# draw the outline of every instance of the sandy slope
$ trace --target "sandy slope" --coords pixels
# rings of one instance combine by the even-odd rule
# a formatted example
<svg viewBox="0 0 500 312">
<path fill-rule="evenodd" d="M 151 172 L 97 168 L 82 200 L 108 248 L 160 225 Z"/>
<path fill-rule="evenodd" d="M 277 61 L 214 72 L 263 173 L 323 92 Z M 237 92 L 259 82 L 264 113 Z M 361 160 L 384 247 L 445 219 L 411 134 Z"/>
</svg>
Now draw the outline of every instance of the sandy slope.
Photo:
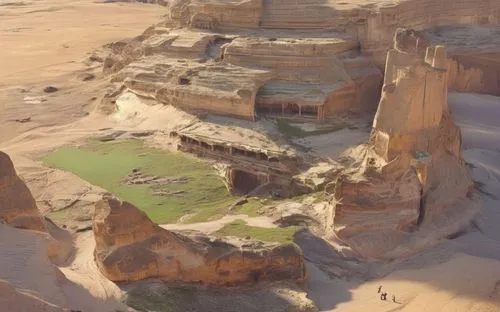
<svg viewBox="0 0 500 312">
<path fill-rule="evenodd" d="M 217 231 L 229 223 L 236 220 L 244 220 L 250 226 L 260 227 L 267 228 L 273 228 L 277 226 L 271 222 L 273 221 L 269 218 L 264 216 L 256 217 L 249 217 L 246 215 L 228 215 L 217 220 L 197 223 L 187 224 L 164 224 L 160 226 L 166 229 L 175 231 L 186 230 L 196 230 L 208 234 L 212 233 Z"/>
<path fill-rule="evenodd" d="M 64 306 L 66 303 L 66 299 L 63 295 L 56 274 L 56 269 L 49 260 L 46 253 L 47 245 L 43 238 L 42 234 L 15 229 L 6 225 L 0 224 L 0 278 L 7 281 L 16 288 L 28 289 L 38 296 L 53 304 Z"/>
<path fill-rule="evenodd" d="M 0 0 L 0 48 L 1 52 L 0 63 L 0 87 L 4 85 L 23 84 L 38 82 L 42 79 L 58 76 L 82 65 L 74 62 L 82 58 L 89 52 L 107 43 L 140 34 L 145 28 L 158 21 L 165 12 L 165 8 L 160 6 L 123 3 L 101 3 L 91 0 L 62 0 L 20 1 Z"/>
<path fill-rule="evenodd" d="M 67 142 L 77 141 L 87 137 L 108 120 L 93 118 L 68 125 L 92 110 L 99 81 L 83 82 L 77 78 L 78 72 L 90 68 L 81 62 L 92 50 L 110 42 L 138 35 L 148 26 L 159 21 L 164 12 L 164 7 L 135 3 L 101 3 L 91 0 L 58 0 L 18 1 L 0 0 L 0 137 L 1 149 L 11 153 L 19 173 L 35 187 L 34 193 L 39 199 L 45 196 L 54 201 L 50 194 L 60 194 L 59 200 L 62 206 L 87 185 L 83 182 L 74 181 L 71 188 L 66 187 L 71 179 L 64 173 L 50 171 L 31 159 L 37 152 L 49 150 Z M 127 309 L 115 301 L 120 293 L 115 285 L 104 279 L 99 283 L 99 278 L 92 279 L 93 274 L 99 276 L 96 268 L 92 266 L 92 239 L 78 238 L 76 259 L 67 267 L 62 268 L 69 280 L 54 268 L 46 256 L 46 243 L 37 234 L 11 228 L 0 224 L 0 278 L 8 281 L 9 285 L 2 288 L 6 292 L 0 292 L 0 303 L 12 292 L 12 286 L 22 289 L 28 289 L 28 293 L 48 302 L 78 310 L 103 312 Z M 33 305 L 15 306 L 24 311 L 36 312 L 41 306 L 39 300 L 34 300 Z M 54 94 L 45 94 L 42 89 L 48 85 L 55 85 L 61 90 Z M 31 117 L 31 123 L 15 123 L 13 119 Z M 0 312 L 13 312 L 8 305 L 0 304 Z M 18 294 L 22 301 L 25 290 Z M 81 194 L 91 202 L 94 198 Z M 18 134 L 30 132 L 14 139 Z"/>
<path fill-rule="evenodd" d="M 500 114 L 500 98 L 495 96 L 474 94 L 458 93 L 449 93 L 449 105 L 453 112 L 458 124 L 462 130 L 463 140 L 465 149 L 477 148 L 486 149 L 490 149 L 500 151 L 500 123 L 498 117 Z"/>
<path fill-rule="evenodd" d="M 339 304 L 336 311 L 413 311 L 417 312 L 450 311 L 473 311 L 477 312 L 500 311 L 500 293 L 498 287 L 500 280 L 500 262 L 496 260 L 484 259 L 461 254 L 457 255 L 443 263 L 429 266 L 423 265 L 414 269 L 397 271 L 381 279 L 363 284 L 352 290 L 352 301 L 345 303 Z M 380 301 L 377 291 L 379 284 L 383 286 L 382 290 L 388 293 L 388 301 Z M 397 303 L 391 301 L 394 294 Z"/>
<path fill-rule="evenodd" d="M 121 298 L 124 293 L 116 284 L 110 281 L 103 276 L 97 267 L 93 257 L 93 253 L 95 246 L 95 242 L 92 232 L 88 232 L 80 235 L 76 238 L 75 244 L 77 248 L 75 258 L 68 266 L 59 268 L 70 282 L 74 282 L 63 285 L 64 292 L 71 304 L 85 311 L 113 311 L 118 309 L 125 310 L 127 307 L 120 303 Z M 81 289 L 85 289 L 87 293 L 82 293 Z M 81 288 L 75 287 L 76 284 Z"/>
</svg>

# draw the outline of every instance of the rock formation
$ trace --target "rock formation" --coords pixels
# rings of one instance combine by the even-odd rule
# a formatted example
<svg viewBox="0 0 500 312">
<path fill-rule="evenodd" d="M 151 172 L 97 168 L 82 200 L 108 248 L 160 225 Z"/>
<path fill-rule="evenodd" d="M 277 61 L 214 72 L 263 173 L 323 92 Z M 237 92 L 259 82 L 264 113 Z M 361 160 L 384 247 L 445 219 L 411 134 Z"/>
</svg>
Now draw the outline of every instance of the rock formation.
<svg viewBox="0 0 500 312">
<path fill-rule="evenodd" d="M 428 46 L 425 38 L 412 30 L 398 30 L 394 38 L 394 48 L 388 52 L 382 95 L 375 118 L 369 145 L 355 148 L 350 156 L 354 164 L 344 172 L 338 180 L 334 189 L 328 228 L 334 231 L 335 235 L 364 257 L 373 258 L 393 258 L 410 249 L 451 234 L 467 224 L 476 211 L 472 191 L 473 185 L 461 156 L 461 135 L 447 106 L 447 54 L 444 46 Z"/>
<path fill-rule="evenodd" d="M 0 151 L 0 223 L 5 223 L 16 228 L 45 232 L 42 235 L 48 240 L 47 250 L 47 254 L 50 260 L 56 264 L 64 262 L 73 253 L 72 239 L 70 234 L 59 228 L 49 219 L 42 217 L 37 207 L 36 202 L 30 191 L 26 185 L 17 175 L 13 164 L 9 156 L 5 153 Z"/>
<path fill-rule="evenodd" d="M 246 241 L 233 244 L 219 240 L 213 240 L 203 236 L 188 237 L 164 229 L 154 223 L 141 211 L 129 203 L 106 196 L 96 204 L 93 228 L 96 244 L 94 255 L 98 266 L 104 275 L 112 281 L 131 281 L 149 278 L 158 278 L 170 281 L 177 281 L 218 285 L 233 285 L 258 282 L 264 280 L 295 280 L 300 281 L 305 278 L 305 268 L 302 253 L 295 245 L 284 245 L 266 244 Z"/>
<path fill-rule="evenodd" d="M 443 43 L 447 46 L 449 62 L 448 67 L 448 86 L 450 90 L 455 90 L 461 92 L 468 92 L 483 93 L 500 96 L 500 26 L 495 27 L 479 26 L 463 27 L 441 27 L 426 31 L 426 35 L 430 38 L 432 43 Z"/>
<path fill-rule="evenodd" d="M 211 1 L 173 1 L 169 7 L 170 11 L 165 22 L 148 29 L 135 40 L 110 45 L 112 53 L 104 62 L 104 73 L 116 73 L 111 80 L 117 84 L 117 91 L 123 86 L 136 94 L 156 99 L 160 103 L 171 104 L 190 111 L 203 111 L 253 120 L 257 116 L 267 115 L 278 116 L 291 116 L 321 120 L 336 113 L 374 111 L 382 74 L 379 69 L 371 65 L 369 60 L 360 56 L 358 43 L 353 37 L 344 32 L 331 29 L 325 32 L 319 29 L 306 33 L 301 28 L 276 31 L 268 29 L 262 20 L 267 19 L 271 22 L 279 18 L 279 14 L 266 17 L 262 13 L 264 1 Z M 312 20 L 315 16 L 305 16 Z"/>
<path fill-rule="evenodd" d="M 379 94 L 382 68 L 395 30 L 399 27 L 410 27 L 422 31 L 448 25 L 479 25 L 492 30 L 500 21 L 500 2 L 493 0 L 461 0 L 459 4 L 454 0 L 357 1 L 353 3 L 340 2 L 333 0 L 315 0 L 299 1 L 277 0 L 212 1 L 190 0 L 169 2 L 165 22 L 151 27 L 135 40 L 118 42 L 109 46 L 112 52 L 104 62 L 104 73 L 116 73 L 111 80 L 116 84 L 116 96 L 125 89 L 165 104 L 171 104 L 190 111 L 201 111 L 253 120 L 257 116 L 264 116 L 324 119 L 336 114 L 352 112 L 361 113 L 375 110 Z M 485 85 L 483 77 L 498 81 L 497 70 L 485 69 L 484 63 L 498 62 L 500 45 L 496 45 L 489 59 L 466 59 L 470 52 L 452 56 L 457 77 L 449 80 L 453 89 L 493 93 L 500 92 L 499 83 Z M 486 72 L 471 82 L 467 79 L 471 67 Z M 104 100 L 104 106 L 113 102 L 107 96 Z"/>
<path fill-rule="evenodd" d="M 30 191 L 22 180 L 17 175 L 12 162 L 10 158 L 7 154 L 0 151 L 0 221 L 8 224 L 14 227 L 41 231 L 45 231 L 45 225 L 37 208 L 35 200 Z"/>
</svg>

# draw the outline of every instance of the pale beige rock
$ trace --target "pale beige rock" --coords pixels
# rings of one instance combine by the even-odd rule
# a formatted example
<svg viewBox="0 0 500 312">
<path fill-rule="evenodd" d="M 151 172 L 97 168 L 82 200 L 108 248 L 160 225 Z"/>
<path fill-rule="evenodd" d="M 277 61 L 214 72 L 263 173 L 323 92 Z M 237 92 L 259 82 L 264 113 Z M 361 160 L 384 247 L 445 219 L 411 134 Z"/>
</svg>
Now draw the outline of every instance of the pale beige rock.
<svg viewBox="0 0 500 312">
<path fill-rule="evenodd" d="M 343 32 L 327 33 L 319 32 L 304 36 L 293 31 L 274 32 L 261 29 L 255 32 L 245 32 L 236 36 L 225 27 L 214 33 L 215 27 L 201 26 L 197 23 L 184 23 L 183 21 L 192 19 L 196 20 L 214 14 L 213 19 L 222 18 L 211 9 L 216 7 L 223 12 L 231 10 L 225 1 L 223 8 L 216 2 L 208 4 L 180 2 L 171 6 L 172 20 L 150 28 L 134 40 L 115 43 L 109 46 L 112 54 L 105 60 L 104 73 L 115 73 L 111 80 L 139 95 L 195 112 L 207 112 L 253 120 L 257 116 L 274 114 L 323 119 L 338 113 L 353 111 L 359 113 L 374 110 L 381 78 L 380 71 L 359 54 L 357 41 L 351 36 Z M 250 10 L 247 5 L 240 3 L 237 10 Z M 171 30 L 172 22 L 186 28 Z M 222 25 L 220 21 L 207 23 L 207 25 Z M 183 13 L 178 15 L 177 5 L 181 5 Z M 195 13 L 200 8 L 202 15 Z M 107 100 L 103 105 L 111 106 Z"/>
<path fill-rule="evenodd" d="M 391 46 L 392 37 L 395 31 L 399 27 L 409 27 L 418 31 L 431 28 L 438 26 L 453 25 L 476 25 L 480 24 L 485 25 L 489 24 L 494 25 L 500 24 L 500 3 L 495 0 L 462 0 L 458 3 L 453 0 L 408 0 L 395 2 L 391 4 L 384 3 L 378 9 L 376 13 L 368 16 L 360 40 L 364 54 L 372 55 L 377 63 L 382 67 L 387 49 Z"/>
<path fill-rule="evenodd" d="M 287 280 L 302 281 L 305 277 L 304 259 L 300 250 L 294 245 L 279 245 L 235 240 L 235 244 L 219 240 L 212 240 L 202 235 L 196 235 L 191 238 L 164 229 L 151 221 L 146 214 L 130 204 L 110 197 L 106 197 L 96 204 L 93 229 L 96 242 L 95 259 L 98 266 L 104 275 L 112 281 L 130 281 L 156 277 L 165 280 L 220 285 L 233 285 L 258 282 L 264 280 Z"/>
</svg>

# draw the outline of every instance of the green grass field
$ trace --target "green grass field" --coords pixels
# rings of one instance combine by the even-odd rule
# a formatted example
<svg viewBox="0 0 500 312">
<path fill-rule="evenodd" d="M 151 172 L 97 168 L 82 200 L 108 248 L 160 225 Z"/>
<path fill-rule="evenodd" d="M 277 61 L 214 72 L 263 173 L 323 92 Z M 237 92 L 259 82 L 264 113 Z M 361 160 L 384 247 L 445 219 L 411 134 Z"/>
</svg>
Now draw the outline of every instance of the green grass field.
<svg viewBox="0 0 500 312">
<path fill-rule="evenodd" d="M 148 147 L 138 140 L 100 142 L 94 141 L 83 147 L 63 147 L 42 158 L 45 165 L 71 172 L 94 185 L 101 187 L 116 195 L 122 200 L 130 202 L 147 213 L 154 222 L 161 223 L 175 223 L 185 214 L 194 214 L 184 222 L 197 222 L 220 218 L 226 214 L 226 209 L 235 199 L 228 191 L 221 180 L 210 165 L 191 156 Z M 136 185 L 128 185 L 122 181 L 134 168 L 138 168 L 146 175 L 152 175 L 162 177 L 187 177 L 187 183 L 172 183 L 165 186 L 169 192 L 180 191 L 184 193 L 174 195 L 164 196 L 153 195 L 153 185 L 142 184 Z"/>
<path fill-rule="evenodd" d="M 269 242 L 275 242 L 285 244 L 293 242 L 293 238 L 296 232 L 302 229 L 302 227 L 296 226 L 289 227 L 283 228 L 266 228 L 249 226 L 244 220 L 236 220 L 226 225 L 215 233 L 216 235 L 221 237 L 226 236 L 234 236 L 244 238 L 249 237 L 252 239 L 264 241 Z"/>
<path fill-rule="evenodd" d="M 279 131 L 289 138 L 302 138 L 324 134 L 334 132 L 348 127 L 348 123 L 341 121 L 331 122 L 330 124 L 326 124 L 313 131 L 306 131 L 299 127 L 294 125 L 290 122 L 282 119 L 278 119 L 277 124 Z"/>
</svg>

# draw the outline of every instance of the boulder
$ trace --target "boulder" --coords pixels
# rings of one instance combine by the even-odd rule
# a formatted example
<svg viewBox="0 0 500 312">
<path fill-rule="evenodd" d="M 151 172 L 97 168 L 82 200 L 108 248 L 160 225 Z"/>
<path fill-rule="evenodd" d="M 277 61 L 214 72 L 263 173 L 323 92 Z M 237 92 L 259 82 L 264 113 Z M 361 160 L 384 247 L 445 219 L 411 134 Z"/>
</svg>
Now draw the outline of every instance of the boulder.
<svg viewBox="0 0 500 312">
<path fill-rule="evenodd" d="M 12 161 L 6 153 L 0 151 L 0 221 L 8 224 L 14 227 L 41 231 L 45 231 L 45 225 L 37 208 L 35 200 L 27 186 L 17 175 Z"/>
<path fill-rule="evenodd" d="M 222 240 L 216 240 L 200 235 L 190 237 L 166 230 L 151 221 L 146 214 L 128 202 L 122 202 L 114 198 L 104 196 L 101 201 L 97 202 L 93 223 L 93 230 L 96 242 L 96 247 L 94 253 L 97 264 L 103 274 L 112 281 L 131 281 L 149 278 L 159 278 L 164 280 L 217 285 L 234 285 L 257 282 L 264 280 L 289 280 L 302 281 L 306 275 L 302 251 L 294 244 L 282 245 L 243 241 L 230 242 Z"/>
</svg>

